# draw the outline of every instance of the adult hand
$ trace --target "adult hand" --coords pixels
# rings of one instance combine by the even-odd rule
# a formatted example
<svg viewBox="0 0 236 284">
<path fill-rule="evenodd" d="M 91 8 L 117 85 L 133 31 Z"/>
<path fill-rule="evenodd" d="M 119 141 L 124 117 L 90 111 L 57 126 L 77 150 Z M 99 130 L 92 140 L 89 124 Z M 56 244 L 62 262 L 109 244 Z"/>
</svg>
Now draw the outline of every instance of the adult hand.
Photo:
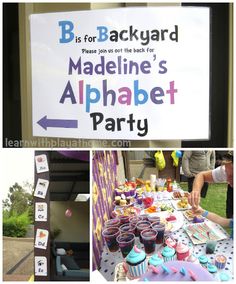
<svg viewBox="0 0 236 284">
<path fill-rule="evenodd" d="M 188 202 L 192 207 L 193 210 L 195 210 L 199 207 L 200 199 L 200 192 L 196 191 L 192 191 L 189 195 L 188 198 Z"/>
</svg>

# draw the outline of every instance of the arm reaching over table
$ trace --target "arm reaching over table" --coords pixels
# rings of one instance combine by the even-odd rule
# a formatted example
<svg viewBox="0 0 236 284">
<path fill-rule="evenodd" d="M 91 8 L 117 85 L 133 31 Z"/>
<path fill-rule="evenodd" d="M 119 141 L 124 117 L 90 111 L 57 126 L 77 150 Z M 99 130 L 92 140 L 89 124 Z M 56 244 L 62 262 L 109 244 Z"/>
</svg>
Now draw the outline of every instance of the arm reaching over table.
<svg viewBox="0 0 236 284">
<path fill-rule="evenodd" d="M 200 199 L 201 189 L 205 181 L 210 183 L 214 182 L 212 174 L 212 171 L 205 171 L 203 172 L 199 172 L 201 173 L 197 174 L 194 180 L 193 186 L 193 190 L 192 191 L 188 197 L 188 201 L 189 203 L 192 207 L 194 209 L 198 208 L 200 201 Z"/>
<path fill-rule="evenodd" d="M 199 206 L 196 210 L 193 209 L 193 213 L 196 214 L 202 215 L 204 217 L 215 223 L 216 223 L 222 226 L 223 227 L 231 227 L 231 225 L 232 219 L 228 219 L 216 214 L 212 212 L 207 212 L 209 211 L 205 210 Z"/>
</svg>

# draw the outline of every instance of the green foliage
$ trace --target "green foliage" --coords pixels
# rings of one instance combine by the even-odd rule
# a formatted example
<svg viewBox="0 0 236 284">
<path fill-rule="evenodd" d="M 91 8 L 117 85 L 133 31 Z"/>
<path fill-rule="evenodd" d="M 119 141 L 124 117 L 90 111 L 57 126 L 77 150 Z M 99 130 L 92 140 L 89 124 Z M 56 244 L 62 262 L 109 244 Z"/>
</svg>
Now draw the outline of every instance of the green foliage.
<svg viewBox="0 0 236 284">
<path fill-rule="evenodd" d="M 33 207 L 33 190 L 32 186 L 28 183 L 24 184 L 24 187 L 23 187 L 17 183 L 14 184 L 14 185 L 9 188 L 8 198 L 4 200 L 3 201 L 3 207 L 4 211 L 9 211 L 9 217 L 16 215 L 20 215 L 28 211 L 28 215 L 30 219 L 31 223 L 33 223 L 33 214 L 34 216 Z"/>
<path fill-rule="evenodd" d="M 28 212 L 24 212 L 24 213 L 18 216 L 14 215 L 6 218 L 7 217 L 3 218 L 3 234 L 4 236 L 15 237 L 24 237 L 27 231 L 27 229 L 30 223 L 30 220 L 28 216 Z"/>
<path fill-rule="evenodd" d="M 223 217 L 227 216 L 226 215 L 226 200 L 227 188 L 227 184 L 225 183 L 213 183 L 209 185 L 207 193 L 206 198 L 201 198 L 200 206 L 210 212 L 213 212 Z M 182 189 L 187 191 L 188 185 L 187 183 L 181 182 L 180 185 Z"/>
</svg>

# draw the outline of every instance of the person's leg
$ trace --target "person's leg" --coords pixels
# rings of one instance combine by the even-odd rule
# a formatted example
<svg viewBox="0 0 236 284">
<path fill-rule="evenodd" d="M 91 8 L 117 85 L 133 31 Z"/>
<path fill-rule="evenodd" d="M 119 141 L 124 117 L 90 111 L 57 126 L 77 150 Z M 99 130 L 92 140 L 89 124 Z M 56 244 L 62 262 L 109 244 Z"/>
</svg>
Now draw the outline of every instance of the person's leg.
<svg viewBox="0 0 236 284">
<path fill-rule="evenodd" d="M 207 193 L 208 187 L 208 183 L 206 182 L 205 181 L 201 190 L 201 197 L 204 198 L 205 198 Z"/>
<path fill-rule="evenodd" d="M 194 177 L 190 177 L 192 178 L 188 178 L 188 192 L 192 192 L 193 183 L 194 179 Z"/>
<path fill-rule="evenodd" d="M 233 216 L 233 186 L 232 188 L 229 184 L 228 186 L 227 192 L 226 207 L 226 217 L 228 218 L 232 218 Z"/>
</svg>

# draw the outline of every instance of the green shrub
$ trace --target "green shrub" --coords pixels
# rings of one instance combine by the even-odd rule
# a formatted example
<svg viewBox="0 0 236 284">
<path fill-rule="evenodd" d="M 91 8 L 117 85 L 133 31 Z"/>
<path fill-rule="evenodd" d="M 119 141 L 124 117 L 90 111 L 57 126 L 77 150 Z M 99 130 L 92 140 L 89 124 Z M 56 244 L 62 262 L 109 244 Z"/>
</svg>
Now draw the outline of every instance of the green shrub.
<svg viewBox="0 0 236 284">
<path fill-rule="evenodd" d="M 29 217 L 27 212 L 24 213 L 18 216 L 12 216 L 8 218 L 4 218 L 3 223 L 3 234 L 4 236 L 15 237 L 24 237 L 27 231 L 27 229 L 30 223 Z"/>
</svg>

